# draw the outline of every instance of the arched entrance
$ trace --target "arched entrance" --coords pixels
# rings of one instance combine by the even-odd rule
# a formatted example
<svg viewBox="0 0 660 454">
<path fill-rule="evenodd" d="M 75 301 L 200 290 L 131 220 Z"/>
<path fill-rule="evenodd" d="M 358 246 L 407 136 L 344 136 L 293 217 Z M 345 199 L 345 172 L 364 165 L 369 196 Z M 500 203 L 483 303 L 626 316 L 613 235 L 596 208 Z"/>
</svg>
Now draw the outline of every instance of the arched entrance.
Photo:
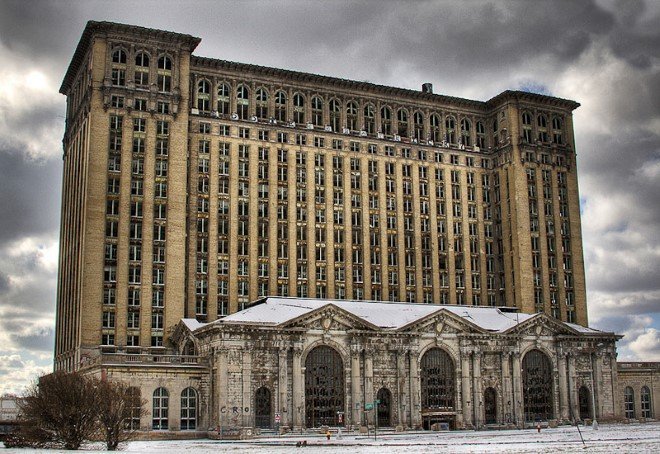
<svg viewBox="0 0 660 454">
<path fill-rule="evenodd" d="M 455 416 L 454 400 L 455 396 L 455 370 L 454 363 L 448 353 L 439 348 L 432 348 L 425 353 L 421 361 L 421 372 L 420 376 L 422 401 L 421 406 L 423 425 L 424 429 L 429 430 L 434 423 L 447 423 L 453 428 Z"/>
<path fill-rule="evenodd" d="M 485 424 L 495 424 L 497 421 L 497 394 L 494 388 L 489 387 L 484 390 L 484 394 Z"/>
<path fill-rule="evenodd" d="M 318 427 L 324 425 L 333 426 L 337 424 L 337 412 L 345 412 L 344 397 L 345 390 L 343 361 L 338 352 L 329 346 L 319 346 L 310 351 L 305 362 L 305 395 L 306 427 Z"/>
<path fill-rule="evenodd" d="M 524 356 L 522 364 L 522 381 L 525 421 L 533 421 L 553 419 L 553 389 L 552 366 L 549 358 L 545 354 L 538 350 L 532 350 Z"/>
<path fill-rule="evenodd" d="M 389 427 L 391 424 L 391 392 L 386 388 L 381 388 L 377 393 L 376 399 L 379 401 L 377 407 L 378 427 Z"/>
<path fill-rule="evenodd" d="M 269 389 L 265 387 L 260 387 L 255 393 L 255 402 L 254 406 L 255 416 L 255 427 L 264 428 L 271 428 L 271 393 Z"/>
<path fill-rule="evenodd" d="M 583 420 L 591 417 L 590 393 L 589 389 L 585 386 L 581 386 L 578 393 L 579 412 L 579 416 L 581 420 Z"/>
</svg>

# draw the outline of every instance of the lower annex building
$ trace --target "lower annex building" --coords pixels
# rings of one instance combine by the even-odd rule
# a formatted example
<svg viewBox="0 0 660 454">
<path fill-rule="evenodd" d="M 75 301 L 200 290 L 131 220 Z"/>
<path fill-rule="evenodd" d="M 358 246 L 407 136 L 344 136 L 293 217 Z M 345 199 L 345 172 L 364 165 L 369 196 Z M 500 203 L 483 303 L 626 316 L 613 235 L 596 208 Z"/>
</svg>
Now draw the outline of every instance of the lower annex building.
<svg viewBox="0 0 660 454">
<path fill-rule="evenodd" d="M 181 430 L 264 425 L 268 414 L 290 427 L 328 423 L 343 406 L 342 424 L 364 423 L 357 406 L 377 399 L 388 404 L 381 421 L 412 428 L 443 420 L 455 427 L 481 426 L 487 422 L 522 424 L 530 418 L 561 420 L 583 416 L 592 403 L 597 416 L 618 415 L 613 335 L 584 328 L 587 319 L 572 111 L 579 106 L 575 101 L 509 90 L 485 102 L 434 94 L 429 83 L 418 91 L 194 56 L 199 37 L 114 23 L 89 21 L 59 90 L 67 97 L 55 359 L 56 370 L 84 370 L 140 383 L 140 395 L 151 398 L 151 419 L 138 422 L 145 429 Z M 415 328 L 370 322 L 367 313 L 387 308 L 413 312 L 411 326 L 433 311 L 449 324 L 432 336 Z M 330 328 L 293 328 L 286 323 L 286 305 L 318 305 L 331 298 Z M 474 324 L 461 313 L 511 314 L 516 308 L 516 325 L 531 316 L 544 326 L 535 337 L 521 337 L 513 326 Z M 307 361 L 329 360 L 341 373 L 322 389 L 306 388 Z M 250 308 L 251 303 L 269 295 L 292 298 L 273 305 L 282 324 L 240 318 L 264 304 Z M 536 394 L 523 394 L 524 378 L 537 373 L 543 383 Z M 321 404 L 308 404 L 312 394 L 335 393 Z M 588 381 L 589 369 L 604 381 Z M 570 344 L 579 354 L 565 356 Z"/>
</svg>

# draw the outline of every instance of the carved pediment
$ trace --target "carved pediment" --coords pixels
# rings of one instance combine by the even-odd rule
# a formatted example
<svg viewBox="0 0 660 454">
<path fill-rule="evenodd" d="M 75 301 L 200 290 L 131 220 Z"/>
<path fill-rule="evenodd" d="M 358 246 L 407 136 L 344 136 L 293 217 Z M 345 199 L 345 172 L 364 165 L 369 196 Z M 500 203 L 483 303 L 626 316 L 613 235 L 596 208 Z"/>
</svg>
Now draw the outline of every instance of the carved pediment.
<svg viewBox="0 0 660 454">
<path fill-rule="evenodd" d="M 576 333 L 564 324 L 543 314 L 539 314 L 513 327 L 508 330 L 507 334 L 516 334 L 538 338 L 548 336 L 553 336 L 561 334 L 574 334 Z"/>
<path fill-rule="evenodd" d="M 481 332 L 479 327 L 444 309 L 440 309 L 399 329 L 402 331 L 417 331 L 421 333 L 429 333 L 438 336 L 446 334 L 471 333 Z"/>
<path fill-rule="evenodd" d="M 308 330 L 313 330 L 332 331 L 339 330 L 346 331 L 354 329 L 361 330 L 377 330 L 378 328 L 370 323 L 332 304 L 328 304 L 313 311 L 290 321 L 283 326 L 285 328 L 302 328 Z"/>
</svg>

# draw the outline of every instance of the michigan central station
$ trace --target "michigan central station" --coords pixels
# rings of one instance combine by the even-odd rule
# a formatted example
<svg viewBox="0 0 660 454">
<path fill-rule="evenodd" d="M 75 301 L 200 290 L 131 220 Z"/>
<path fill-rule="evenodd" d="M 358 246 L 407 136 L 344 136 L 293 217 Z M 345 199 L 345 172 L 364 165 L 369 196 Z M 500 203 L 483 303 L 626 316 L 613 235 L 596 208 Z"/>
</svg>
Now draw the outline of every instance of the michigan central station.
<svg viewBox="0 0 660 454">
<path fill-rule="evenodd" d="M 55 354 L 55 368 L 131 383 L 136 402 L 145 399 L 148 413 L 130 422 L 146 436 L 204 437 L 228 431 L 250 434 L 254 431 L 377 426 L 398 430 L 444 428 L 457 429 L 561 424 L 589 420 L 651 420 L 658 402 L 658 363 L 617 363 L 616 343 L 621 336 L 588 327 L 580 212 L 572 112 L 580 105 L 574 101 L 519 91 L 505 91 L 484 102 L 436 94 L 428 82 L 419 91 L 192 55 L 200 39 L 189 35 L 114 23 L 89 21 L 59 89 L 67 97 Z"/>
</svg>

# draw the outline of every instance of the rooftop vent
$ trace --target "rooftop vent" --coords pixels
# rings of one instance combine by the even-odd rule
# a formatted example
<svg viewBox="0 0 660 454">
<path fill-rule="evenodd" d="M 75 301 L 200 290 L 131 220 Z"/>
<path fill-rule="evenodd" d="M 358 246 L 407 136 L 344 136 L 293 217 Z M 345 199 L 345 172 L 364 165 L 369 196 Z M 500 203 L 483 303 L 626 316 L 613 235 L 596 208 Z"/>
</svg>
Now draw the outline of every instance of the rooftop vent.
<svg viewBox="0 0 660 454">
<path fill-rule="evenodd" d="M 422 92 L 424 93 L 433 94 L 433 87 L 432 83 L 423 83 L 422 86 Z"/>
</svg>

